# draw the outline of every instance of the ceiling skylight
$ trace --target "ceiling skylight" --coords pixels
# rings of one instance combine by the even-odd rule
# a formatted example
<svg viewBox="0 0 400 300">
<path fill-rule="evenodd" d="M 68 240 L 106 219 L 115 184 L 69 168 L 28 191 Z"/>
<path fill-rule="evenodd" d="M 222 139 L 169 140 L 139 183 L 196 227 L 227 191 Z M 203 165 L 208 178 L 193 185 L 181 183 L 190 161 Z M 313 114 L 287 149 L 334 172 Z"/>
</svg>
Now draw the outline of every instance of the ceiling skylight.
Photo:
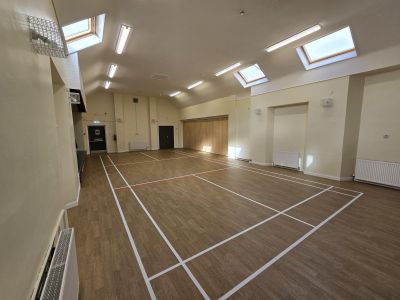
<svg viewBox="0 0 400 300">
<path fill-rule="evenodd" d="M 92 46 L 101 43 L 103 38 L 104 25 L 105 21 L 105 14 L 103 14 L 98 16 L 82 20 L 62 27 L 66 42 L 67 42 L 68 50 L 70 54 Z"/>
<path fill-rule="evenodd" d="M 347 27 L 325 36 L 312 42 L 306 44 L 296 49 L 306 69 L 311 69 L 336 62 L 355 57 L 357 56 L 353 39 L 350 27 Z"/>
<path fill-rule="evenodd" d="M 255 64 L 240 70 L 239 71 L 234 73 L 234 74 L 236 78 L 242 85 L 245 88 L 264 83 L 268 82 L 268 80 L 258 64 Z"/>
<path fill-rule="evenodd" d="M 86 35 L 95 33 L 95 18 L 88 18 L 90 19 L 85 19 L 71 24 L 63 27 L 63 30 L 66 41 L 70 41 L 76 39 L 86 36 Z"/>
</svg>

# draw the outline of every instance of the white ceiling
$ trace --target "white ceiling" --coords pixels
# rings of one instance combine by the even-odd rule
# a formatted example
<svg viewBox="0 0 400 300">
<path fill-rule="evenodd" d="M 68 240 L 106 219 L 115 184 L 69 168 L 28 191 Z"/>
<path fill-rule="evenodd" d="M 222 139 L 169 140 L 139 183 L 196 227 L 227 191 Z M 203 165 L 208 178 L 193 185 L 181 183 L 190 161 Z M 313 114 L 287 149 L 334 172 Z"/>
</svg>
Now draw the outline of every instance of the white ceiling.
<svg viewBox="0 0 400 300">
<path fill-rule="evenodd" d="M 106 19 L 103 43 L 79 52 L 81 69 L 87 94 L 101 88 L 107 77 L 109 63 L 117 63 L 119 67 L 110 91 L 150 96 L 164 96 L 178 90 L 185 92 L 171 100 L 182 106 L 190 105 L 229 95 L 250 93 L 249 89 L 244 90 L 231 73 L 217 78 L 212 74 L 240 60 L 244 65 L 257 62 L 271 81 L 282 76 L 305 70 L 293 48 L 299 44 L 292 44 L 269 54 L 264 48 L 316 24 L 321 24 L 324 29 L 298 42 L 302 44 L 348 25 L 351 26 L 359 55 L 363 55 L 388 47 L 400 44 L 400 1 L 396 0 L 167 0 L 54 0 L 56 9 L 61 25 L 65 25 L 78 20 L 106 13 Z M 134 29 L 123 55 L 117 55 L 114 51 L 121 23 L 131 25 Z M 185 88 L 190 84 L 199 80 L 205 80 L 204 84 L 189 91 Z M 156 74 L 168 75 L 168 79 L 156 80 L 151 77 Z M 247 13 L 243 17 L 239 13 L 242 9 Z"/>
</svg>

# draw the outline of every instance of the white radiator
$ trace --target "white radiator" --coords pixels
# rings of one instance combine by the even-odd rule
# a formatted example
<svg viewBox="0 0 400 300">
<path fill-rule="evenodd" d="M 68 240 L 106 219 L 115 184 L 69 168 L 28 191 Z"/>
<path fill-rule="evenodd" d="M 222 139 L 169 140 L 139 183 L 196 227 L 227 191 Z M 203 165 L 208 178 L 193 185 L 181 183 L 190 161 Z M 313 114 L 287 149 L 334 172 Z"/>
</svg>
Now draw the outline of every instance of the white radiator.
<svg viewBox="0 0 400 300">
<path fill-rule="evenodd" d="M 396 187 L 400 187 L 400 163 L 395 163 L 369 160 L 357 159 L 356 163 L 355 178 L 357 180 L 365 181 L 375 183 Z"/>
<path fill-rule="evenodd" d="M 129 150 L 147 150 L 148 146 L 146 142 L 129 142 Z"/>
<path fill-rule="evenodd" d="M 74 231 L 71 227 L 70 229 L 65 229 L 61 231 L 55 250 L 40 299 L 43 300 L 77 300 L 79 292 L 79 279 L 77 261 L 75 244 Z"/>
<path fill-rule="evenodd" d="M 300 169 L 300 153 L 294 152 L 280 151 L 276 151 L 278 152 L 274 152 L 273 159 L 273 163 L 275 166 L 279 166 L 297 169 Z"/>
</svg>

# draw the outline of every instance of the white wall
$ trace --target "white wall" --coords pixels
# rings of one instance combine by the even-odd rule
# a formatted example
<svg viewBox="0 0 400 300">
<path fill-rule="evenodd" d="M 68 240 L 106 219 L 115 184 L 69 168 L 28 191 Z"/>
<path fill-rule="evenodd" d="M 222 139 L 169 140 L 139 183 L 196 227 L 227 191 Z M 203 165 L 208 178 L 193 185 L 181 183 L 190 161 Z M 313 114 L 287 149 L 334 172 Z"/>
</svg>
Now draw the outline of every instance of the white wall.
<svg viewBox="0 0 400 300">
<path fill-rule="evenodd" d="M 61 176 L 68 167 L 70 173 L 76 162 L 67 153 L 74 145 L 64 148 L 67 154 L 61 158 L 65 160 L 60 166 L 59 148 L 68 145 L 72 133 L 71 129 L 72 119 L 70 107 L 64 102 L 66 95 L 65 89 L 55 90 L 56 98 L 54 98 L 51 68 L 51 61 L 49 57 L 33 53 L 29 40 L 29 33 L 25 23 L 27 14 L 54 20 L 55 18 L 51 2 L 46 0 L 30 1 L 26 0 L 0 1 L 0 34 L 2 41 L 0 49 L 0 89 L 2 94 L 0 102 L 0 135 L 1 139 L 0 156 L 0 288 L 2 299 L 28 299 L 31 295 L 59 216 L 66 203 L 76 199 L 77 186 L 73 192 L 62 189 L 64 183 L 70 188 L 75 176 L 64 182 L 65 177 Z M 65 135 L 60 136 L 60 131 L 64 131 Z"/>
<path fill-rule="evenodd" d="M 154 97 L 141 97 L 125 94 L 114 94 L 104 91 L 99 91 L 87 96 L 87 113 L 82 113 L 84 132 L 85 148 L 89 153 L 89 147 L 87 135 L 87 126 L 94 124 L 94 121 L 101 125 L 106 125 L 107 152 L 124 152 L 129 151 L 129 144 L 140 143 L 153 150 L 159 149 L 158 126 L 174 126 L 175 148 L 182 147 L 182 125 L 180 119 L 180 110 L 170 99 Z M 133 98 L 139 98 L 138 104 L 133 103 Z M 117 134 L 117 141 L 114 141 L 113 134 Z"/>
<path fill-rule="evenodd" d="M 114 103 L 113 94 L 105 92 L 99 92 L 90 95 L 87 97 L 87 101 L 86 108 L 87 112 L 82 114 L 82 135 L 84 142 L 84 148 L 89 153 L 88 126 L 91 125 L 105 125 L 106 131 L 106 136 L 107 152 L 116 152 L 116 143 L 114 140 L 114 134 L 116 133 L 115 126 L 115 122 Z M 94 123 L 96 120 L 96 124 Z"/>
<path fill-rule="evenodd" d="M 340 178 L 341 172 L 342 151 L 349 81 L 349 77 L 344 77 L 336 79 L 308 85 L 270 93 L 252 97 L 251 102 L 250 127 L 251 137 L 250 147 L 252 160 L 257 163 L 267 164 L 272 162 L 272 146 L 271 131 L 273 114 L 270 107 L 308 103 L 308 114 L 306 146 L 306 159 L 305 172 L 316 174 L 337 179 Z M 334 106 L 325 108 L 321 106 L 321 99 L 327 97 L 332 97 L 334 100 Z M 255 112 L 256 109 L 262 109 L 262 114 L 258 116 Z"/>
<path fill-rule="evenodd" d="M 249 124 L 250 102 L 250 98 L 237 98 L 235 95 L 218 99 L 196 105 L 186 107 L 181 109 L 181 116 L 182 120 L 191 119 L 212 117 L 215 116 L 228 115 L 228 155 L 232 157 L 237 157 L 247 159 L 249 158 Z"/>
<path fill-rule="evenodd" d="M 394 162 L 400 162 L 400 70 L 369 76 L 365 78 L 365 84 L 362 109 L 358 149 L 357 158 L 364 159 Z M 390 136 L 385 140 L 384 135 Z"/>
<path fill-rule="evenodd" d="M 295 105 L 293 106 L 278 107 L 274 108 L 274 125 L 273 129 L 274 133 L 273 138 L 273 152 L 274 154 L 281 151 L 300 153 L 302 165 L 303 165 L 304 159 L 306 135 L 307 115 L 308 105 Z"/>
</svg>

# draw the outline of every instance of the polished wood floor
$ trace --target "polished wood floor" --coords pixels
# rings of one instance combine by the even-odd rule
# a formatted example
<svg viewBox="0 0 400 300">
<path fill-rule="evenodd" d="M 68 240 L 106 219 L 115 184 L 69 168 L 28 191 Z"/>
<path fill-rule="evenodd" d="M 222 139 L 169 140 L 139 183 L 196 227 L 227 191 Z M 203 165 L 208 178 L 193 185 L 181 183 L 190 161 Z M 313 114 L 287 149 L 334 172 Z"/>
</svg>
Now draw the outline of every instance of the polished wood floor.
<svg viewBox="0 0 400 300">
<path fill-rule="evenodd" d="M 304 175 L 296 171 L 251 165 L 245 162 L 232 160 L 222 156 L 184 149 L 152 151 L 90 156 L 85 167 L 79 205 L 68 211 L 70 225 L 75 227 L 80 279 L 80 299 L 175 299 L 387 299 L 400 299 L 400 191 L 361 183 L 332 181 Z"/>
</svg>

